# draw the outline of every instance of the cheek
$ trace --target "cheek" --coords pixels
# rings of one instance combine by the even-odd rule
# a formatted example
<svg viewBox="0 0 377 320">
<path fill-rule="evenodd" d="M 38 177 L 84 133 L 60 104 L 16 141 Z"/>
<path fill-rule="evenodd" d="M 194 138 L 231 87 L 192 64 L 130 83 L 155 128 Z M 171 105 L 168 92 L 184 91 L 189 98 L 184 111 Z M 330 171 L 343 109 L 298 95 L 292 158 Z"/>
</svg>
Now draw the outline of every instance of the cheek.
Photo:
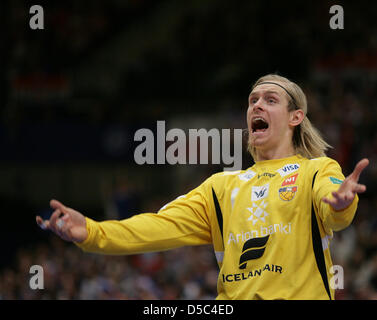
<svg viewBox="0 0 377 320">
<path fill-rule="evenodd" d="M 285 114 L 278 112 L 275 113 L 271 112 L 270 115 L 270 121 L 271 127 L 274 131 L 278 131 L 279 132 L 283 131 L 286 126 L 287 121 L 286 116 Z"/>
</svg>

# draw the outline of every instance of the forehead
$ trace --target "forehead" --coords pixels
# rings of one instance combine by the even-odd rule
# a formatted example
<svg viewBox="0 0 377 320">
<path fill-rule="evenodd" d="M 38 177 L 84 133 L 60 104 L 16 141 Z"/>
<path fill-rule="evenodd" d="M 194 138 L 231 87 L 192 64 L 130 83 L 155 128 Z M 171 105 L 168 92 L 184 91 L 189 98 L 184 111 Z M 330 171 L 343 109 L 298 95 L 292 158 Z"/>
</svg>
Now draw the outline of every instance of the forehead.
<svg viewBox="0 0 377 320">
<path fill-rule="evenodd" d="M 264 84 L 258 85 L 254 88 L 250 94 L 250 96 L 255 95 L 269 93 L 274 93 L 280 96 L 285 96 L 286 94 L 284 90 L 280 87 L 278 85 L 267 83 L 269 84 Z"/>
</svg>

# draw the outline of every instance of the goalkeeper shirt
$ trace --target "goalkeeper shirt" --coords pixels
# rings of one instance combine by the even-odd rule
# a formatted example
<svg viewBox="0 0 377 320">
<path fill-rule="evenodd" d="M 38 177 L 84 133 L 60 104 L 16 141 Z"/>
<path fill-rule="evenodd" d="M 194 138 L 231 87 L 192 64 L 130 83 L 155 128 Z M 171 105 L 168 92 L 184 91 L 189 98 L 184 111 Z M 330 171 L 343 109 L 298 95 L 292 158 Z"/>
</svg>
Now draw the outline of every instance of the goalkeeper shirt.
<svg viewBox="0 0 377 320">
<path fill-rule="evenodd" d="M 327 157 L 322 157 L 310 160 L 299 155 L 286 158 L 262 161 L 257 161 L 250 169 L 230 172 L 226 171 L 212 175 L 197 188 L 167 204 L 156 213 L 143 213 L 124 220 L 111 220 L 98 222 L 86 217 L 88 236 L 83 243 L 75 243 L 85 251 L 108 254 L 134 254 L 155 251 L 160 251 L 190 245 L 212 244 L 219 268 L 219 273 L 217 285 L 218 299 L 334 299 L 334 291 L 330 284 L 333 275 L 330 271 L 332 264 L 329 243 L 334 231 L 342 230 L 351 223 L 357 208 L 358 197 L 344 210 L 336 211 L 329 205 L 320 200 L 324 197 L 332 198 L 331 191 L 337 191 L 344 178 L 338 162 Z"/>
</svg>

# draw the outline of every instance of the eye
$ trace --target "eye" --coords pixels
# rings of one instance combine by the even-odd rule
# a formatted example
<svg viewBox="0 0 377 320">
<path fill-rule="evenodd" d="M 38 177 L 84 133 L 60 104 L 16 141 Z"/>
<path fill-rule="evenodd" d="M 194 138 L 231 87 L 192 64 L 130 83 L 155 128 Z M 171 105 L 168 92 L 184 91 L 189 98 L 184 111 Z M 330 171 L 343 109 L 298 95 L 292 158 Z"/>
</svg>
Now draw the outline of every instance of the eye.
<svg viewBox="0 0 377 320">
<path fill-rule="evenodd" d="M 274 98 L 269 97 L 268 99 L 267 97 L 267 102 L 270 104 L 275 104 L 276 103 L 276 99 Z"/>
</svg>

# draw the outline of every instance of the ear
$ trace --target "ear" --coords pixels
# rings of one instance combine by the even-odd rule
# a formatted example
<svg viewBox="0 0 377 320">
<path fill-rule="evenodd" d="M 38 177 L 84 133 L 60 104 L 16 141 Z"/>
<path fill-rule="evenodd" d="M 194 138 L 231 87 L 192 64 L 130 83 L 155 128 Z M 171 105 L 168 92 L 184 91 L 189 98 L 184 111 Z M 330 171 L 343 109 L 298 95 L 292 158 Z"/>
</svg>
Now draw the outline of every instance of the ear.
<svg viewBox="0 0 377 320">
<path fill-rule="evenodd" d="M 304 112 L 300 109 L 296 110 L 294 110 L 291 112 L 290 113 L 289 125 L 293 127 L 298 126 L 303 120 L 305 116 Z"/>
</svg>

